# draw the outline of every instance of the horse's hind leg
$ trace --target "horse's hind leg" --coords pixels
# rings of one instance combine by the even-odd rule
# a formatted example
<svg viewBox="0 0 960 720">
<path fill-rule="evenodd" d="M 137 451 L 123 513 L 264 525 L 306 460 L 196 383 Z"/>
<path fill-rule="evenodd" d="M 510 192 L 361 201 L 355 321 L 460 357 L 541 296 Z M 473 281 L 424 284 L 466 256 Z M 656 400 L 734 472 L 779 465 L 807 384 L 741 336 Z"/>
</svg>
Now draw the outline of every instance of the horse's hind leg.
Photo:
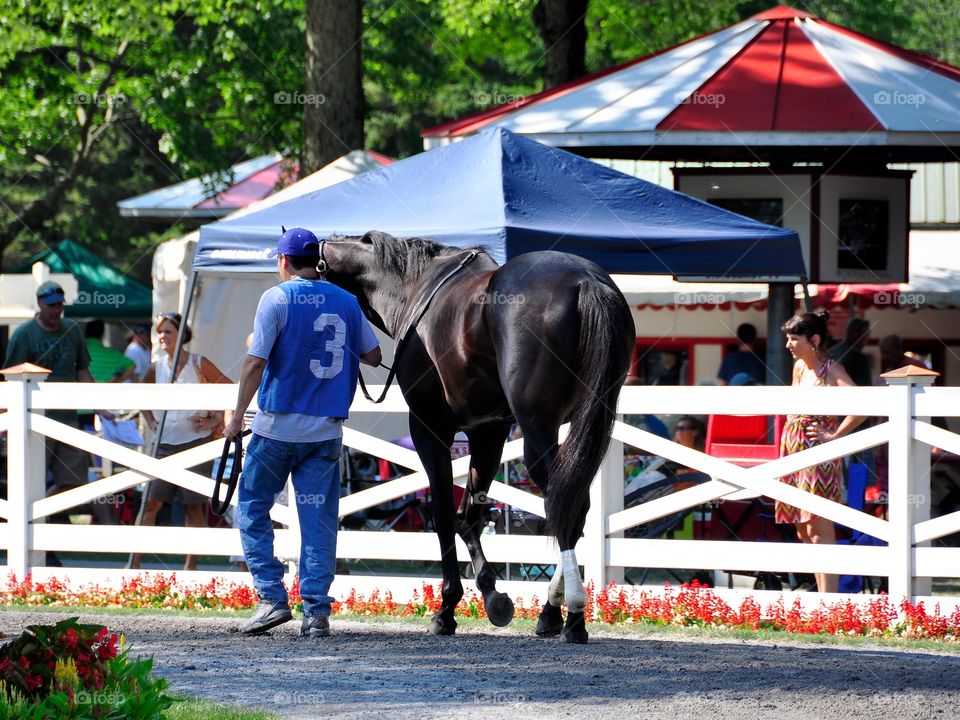
<svg viewBox="0 0 960 720">
<path fill-rule="evenodd" d="M 458 512 L 458 530 L 470 553 L 476 577 L 476 585 L 483 597 L 487 615 L 494 626 L 505 626 L 513 619 L 514 605 L 507 595 L 496 590 L 496 573 L 487 562 L 480 541 L 484 507 L 487 503 L 487 494 L 499 464 L 501 450 L 510 428 L 504 424 L 473 429 L 467 433 L 470 441 L 471 462 L 466 491 Z"/>
<path fill-rule="evenodd" d="M 543 429 L 531 422 L 521 424 L 521 428 L 524 432 L 524 460 L 531 477 L 545 496 L 549 491 L 549 472 L 557 452 L 557 430 L 553 428 Z M 562 566 L 558 564 L 549 585 L 548 596 L 539 616 L 535 632 L 539 637 L 554 637 L 561 634 L 564 621 L 561 608 L 564 601 L 564 576 Z"/>
<path fill-rule="evenodd" d="M 574 549 L 583 529 L 587 508 L 583 507 L 579 522 L 566 536 L 557 538 L 561 552 L 561 559 L 549 584 L 548 597 L 539 617 L 536 632 L 537 636 L 545 637 L 560 636 L 564 642 L 585 643 L 589 640 L 585 626 L 584 615 L 587 598 Z M 551 429 L 544 430 L 536 428 L 528 430 L 524 428 L 524 449 L 525 461 L 531 476 L 545 495 L 550 492 L 549 477 L 558 449 L 556 431 Z M 565 601 L 567 605 L 567 616 L 565 622 L 560 608 Z"/>
</svg>

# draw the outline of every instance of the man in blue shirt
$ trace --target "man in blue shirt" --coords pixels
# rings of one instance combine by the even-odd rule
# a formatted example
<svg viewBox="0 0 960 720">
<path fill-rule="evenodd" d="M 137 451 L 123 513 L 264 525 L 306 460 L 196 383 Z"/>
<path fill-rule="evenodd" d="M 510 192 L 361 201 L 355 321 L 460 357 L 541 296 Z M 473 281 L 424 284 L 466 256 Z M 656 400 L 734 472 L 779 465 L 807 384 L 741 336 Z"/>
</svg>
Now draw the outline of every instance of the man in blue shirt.
<svg viewBox="0 0 960 720">
<path fill-rule="evenodd" d="M 270 511 L 288 476 L 292 477 L 301 534 L 299 579 L 304 615 L 300 635 L 315 637 L 328 636 L 332 600 L 329 591 L 335 572 L 340 478 L 341 424 L 347 416 L 357 384 L 360 362 L 374 366 L 380 365 L 381 355 L 377 340 L 354 296 L 324 280 L 317 271 L 320 244 L 313 233 L 300 227 L 283 232 L 275 251 L 281 284 L 263 293 L 256 312 L 252 343 L 242 363 L 236 412 L 223 433 L 230 439 L 242 431 L 242 418 L 257 388 L 259 411 L 252 422 L 253 437 L 247 450 L 238 493 L 238 522 L 245 558 L 261 601 L 257 611 L 241 632 L 257 635 L 292 619 L 283 578 L 284 566 L 274 555 L 274 534 Z"/>
<path fill-rule="evenodd" d="M 731 379 L 739 373 L 746 373 L 757 384 L 766 384 L 766 367 L 764 361 L 754 353 L 754 345 L 757 335 L 756 327 L 749 323 L 743 323 L 735 330 L 739 349 L 726 355 L 723 359 L 717 377 L 719 384 L 726 385 L 731 384 Z"/>
</svg>

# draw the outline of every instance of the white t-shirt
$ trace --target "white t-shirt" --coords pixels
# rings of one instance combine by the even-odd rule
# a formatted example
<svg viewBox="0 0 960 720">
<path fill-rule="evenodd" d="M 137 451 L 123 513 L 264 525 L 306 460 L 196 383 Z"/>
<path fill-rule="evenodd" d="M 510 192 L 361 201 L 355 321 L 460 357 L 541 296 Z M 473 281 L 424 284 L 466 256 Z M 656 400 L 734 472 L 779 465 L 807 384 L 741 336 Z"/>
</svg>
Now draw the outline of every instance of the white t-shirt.
<svg viewBox="0 0 960 720">
<path fill-rule="evenodd" d="M 161 444 L 178 445 L 209 437 L 213 433 L 209 428 L 198 432 L 193 429 L 193 424 L 190 417 L 204 412 L 199 410 L 167 410 L 161 440 Z M 199 367 L 201 360 L 199 355 L 190 354 L 185 367 L 180 371 L 176 380 L 176 384 L 197 384 L 201 382 L 199 374 Z M 167 384 L 171 383 L 172 371 L 170 359 L 167 353 L 162 353 L 156 362 L 155 371 L 157 384 Z M 164 411 L 154 411 L 155 417 Z"/>
</svg>

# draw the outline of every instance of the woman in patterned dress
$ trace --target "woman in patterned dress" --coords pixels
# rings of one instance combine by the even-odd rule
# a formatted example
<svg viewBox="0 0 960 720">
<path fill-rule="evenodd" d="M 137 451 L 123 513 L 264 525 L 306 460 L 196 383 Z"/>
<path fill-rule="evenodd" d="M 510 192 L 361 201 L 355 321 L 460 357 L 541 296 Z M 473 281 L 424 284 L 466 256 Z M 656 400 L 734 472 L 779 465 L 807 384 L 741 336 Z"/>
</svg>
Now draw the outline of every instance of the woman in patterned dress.
<svg viewBox="0 0 960 720">
<path fill-rule="evenodd" d="M 792 385 L 805 387 L 828 386 L 856 386 L 841 364 L 830 359 L 826 353 L 827 325 L 828 313 L 821 310 L 815 313 L 797 314 L 780 327 L 786 335 L 786 346 L 794 359 Z M 848 416 L 838 423 L 835 417 L 825 416 L 789 415 L 786 421 L 781 439 L 781 456 L 797 452 L 848 434 L 863 422 L 864 417 Z M 837 502 L 841 502 L 842 460 L 836 459 L 780 478 L 782 482 Z M 794 523 L 800 542 L 816 544 L 834 544 L 836 539 L 833 522 L 804 510 L 776 501 L 775 518 L 777 523 Z M 817 590 L 821 592 L 837 592 L 837 575 L 816 573 Z"/>
</svg>

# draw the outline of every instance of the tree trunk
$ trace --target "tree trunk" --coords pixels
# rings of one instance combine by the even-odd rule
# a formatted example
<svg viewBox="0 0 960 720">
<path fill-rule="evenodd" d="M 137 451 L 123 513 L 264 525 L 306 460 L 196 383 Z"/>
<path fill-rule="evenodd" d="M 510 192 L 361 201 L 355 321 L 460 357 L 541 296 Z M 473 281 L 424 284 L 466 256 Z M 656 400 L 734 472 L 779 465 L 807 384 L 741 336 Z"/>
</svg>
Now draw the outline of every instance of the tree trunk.
<svg viewBox="0 0 960 720">
<path fill-rule="evenodd" d="M 296 100 L 304 104 L 304 135 L 301 177 L 322 167 L 346 153 L 364 147 L 364 101 L 362 83 L 361 47 L 362 39 L 362 0 L 306 0 L 306 33 L 305 94 Z"/>
<path fill-rule="evenodd" d="M 585 59 L 587 35 L 585 19 L 589 0 L 538 0 L 533 10 L 532 17 L 544 44 L 546 59 L 545 89 L 552 88 L 580 77 L 586 73 Z"/>
</svg>

